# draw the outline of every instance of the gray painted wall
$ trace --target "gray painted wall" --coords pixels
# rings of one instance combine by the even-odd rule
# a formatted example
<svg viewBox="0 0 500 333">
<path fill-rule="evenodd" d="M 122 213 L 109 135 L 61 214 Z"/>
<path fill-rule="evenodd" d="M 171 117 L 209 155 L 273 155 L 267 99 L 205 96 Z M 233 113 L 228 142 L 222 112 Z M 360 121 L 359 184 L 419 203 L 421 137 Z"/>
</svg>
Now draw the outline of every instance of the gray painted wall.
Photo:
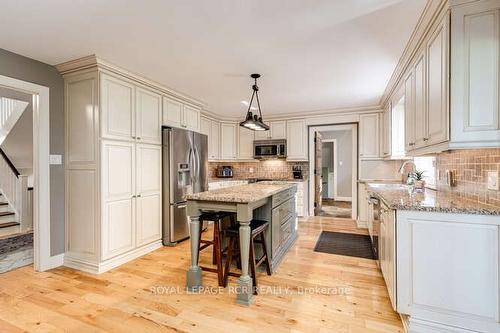
<svg viewBox="0 0 500 333">
<path fill-rule="evenodd" d="M 0 48 L 0 75 L 6 76 L 30 82 L 48 87 L 50 90 L 50 154 L 64 154 L 64 113 L 63 109 L 64 103 L 63 97 L 64 89 L 63 81 L 62 77 L 54 67 L 29 58 L 18 55 Z M 51 255 L 59 254 L 64 252 L 64 165 L 51 165 L 50 170 L 50 189 L 51 233 Z"/>
<path fill-rule="evenodd" d="M 337 145 L 337 160 L 335 169 L 337 173 L 337 195 L 341 197 L 352 197 L 352 174 L 353 170 L 352 159 L 352 130 L 342 130 L 340 131 L 329 131 L 321 132 L 322 138 L 323 140 L 336 139 Z"/>
</svg>

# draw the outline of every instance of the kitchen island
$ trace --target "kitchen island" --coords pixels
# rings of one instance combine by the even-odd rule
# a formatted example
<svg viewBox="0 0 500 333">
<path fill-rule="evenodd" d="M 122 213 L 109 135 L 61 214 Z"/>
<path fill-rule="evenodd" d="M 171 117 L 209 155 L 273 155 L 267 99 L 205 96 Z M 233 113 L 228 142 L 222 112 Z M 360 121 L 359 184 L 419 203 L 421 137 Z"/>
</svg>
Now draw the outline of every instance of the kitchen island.
<svg viewBox="0 0 500 333">
<path fill-rule="evenodd" d="M 267 221 L 271 224 L 267 231 L 266 238 L 268 248 L 271 249 L 270 258 L 271 270 L 275 271 L 277 267 L 297 237 L 297 216 L 295 208 L 295 201 L 296 185 L 280 183 L 254 183 L 187 195 L 187 211 L 190 218 L 191 264 L 187 273 L 187 289 L 194 291 L 202 286 L 202 271 L 198 263 L 198 242 L 196 241 L 199 237 L 199 217 L 203 212 L 214 211 L 235 212 L 239 226 L 241 266 L 241 275 L 238 280 L 237 293 L 237 303 L 249 305 L 253 302 L 253 296 L 252 280 L 249 274 L 249 247 L 251 234 L 250 223 L 253 218 Z"/>
</svg>

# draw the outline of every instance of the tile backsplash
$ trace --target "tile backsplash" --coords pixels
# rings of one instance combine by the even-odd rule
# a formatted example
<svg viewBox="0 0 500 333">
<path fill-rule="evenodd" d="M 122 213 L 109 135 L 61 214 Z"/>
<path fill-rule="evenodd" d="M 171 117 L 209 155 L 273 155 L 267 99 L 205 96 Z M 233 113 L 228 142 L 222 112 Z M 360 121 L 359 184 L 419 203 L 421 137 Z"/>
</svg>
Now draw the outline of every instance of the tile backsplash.
<svg viewBox="0 0 500 333">
<path fill-rule="evenodd" d="M 438 190 L 456 192 L 460 197 L 486 204 L 500 206 L 500 191 L 487 190 L 487 177 L 488 171 L 500 172 L 500 149 L 496 148 L 494 149 L 482 149 L 460 150 L 449 151 L 438 154 L 436 158 L 436 167 L 438 175 L 437 180 L 437 184 Z M 446 170 L 455 171 L 455 187 L 449 187 L 446 183 Z"/>
<path fill-rule="evenodd" d="M 257 162 L 209 162 L 209 178 L 216 178 L 218 166 L 232 166 L 233 170 L 233 177 L 242 179 L 255 178 L 278 179 L 293 179 L 292 168 L 294 166 L 301 166 L 303 177 L 305 178 L 308 176 L 309 168 L 308 162 L 288 162 L 284 160 L 271 159 Z"/>
</svg>

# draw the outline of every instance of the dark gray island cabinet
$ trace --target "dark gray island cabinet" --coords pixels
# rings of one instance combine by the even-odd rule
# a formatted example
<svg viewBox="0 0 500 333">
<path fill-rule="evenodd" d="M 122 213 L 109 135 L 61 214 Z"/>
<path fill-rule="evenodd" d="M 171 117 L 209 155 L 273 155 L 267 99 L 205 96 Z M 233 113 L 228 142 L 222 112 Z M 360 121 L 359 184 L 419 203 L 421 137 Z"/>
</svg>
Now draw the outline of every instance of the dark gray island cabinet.
<svg viewBox="0 0 500 333">
<path fill-rule="evenodd" d="M 192 240 L 197 240 L 199 235 L 199 217 L 202 212 L 209 211 L 217 211 L 236 212 L 237 220 L 240 225 L 239 229 L 242 267 L 237 289 L 237 303 L 249 305 L 253 302 L 252 281 L 248 271 L 250 235 L 251 237 L 250 223 L 253 218 L 267 221 L 271 224 L 267 231 L 266 240 L 270 254 L 271 269 L 273 273 L 297 238 L 297 218 L 295 198 L 296 184 L 271 183 L 273 184 L 255 183 L 193 194 L 187 196 L 187 208 L 190 219 L 191 249 L 191 263 L 187 273 L 187 286 L 189 290 L 195 290 L 202 286 L 202 271 L 198 264 L 198 243 Z"/>
</svg>

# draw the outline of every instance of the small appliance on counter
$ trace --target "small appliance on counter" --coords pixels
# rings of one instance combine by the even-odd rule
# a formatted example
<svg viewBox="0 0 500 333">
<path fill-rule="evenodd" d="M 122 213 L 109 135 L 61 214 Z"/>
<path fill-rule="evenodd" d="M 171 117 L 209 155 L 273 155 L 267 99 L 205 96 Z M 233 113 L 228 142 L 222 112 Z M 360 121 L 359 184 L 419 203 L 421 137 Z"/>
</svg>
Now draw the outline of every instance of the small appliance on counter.
<svg viewBox="0 0 500 333">
<path fill-rule="evenodd" d="M 303 179 L 303 176 L 301 166 L 300 166 L 297 165 L 292 167 L 293 177 L 295 179 Z"/>
<path fill-rule="evenodd" d="M 232 166 L 218 166 L 217 171 L 217 177 L 220 178 L 231 178 L 233 177 L 233 173 Z"/>
</svg>

